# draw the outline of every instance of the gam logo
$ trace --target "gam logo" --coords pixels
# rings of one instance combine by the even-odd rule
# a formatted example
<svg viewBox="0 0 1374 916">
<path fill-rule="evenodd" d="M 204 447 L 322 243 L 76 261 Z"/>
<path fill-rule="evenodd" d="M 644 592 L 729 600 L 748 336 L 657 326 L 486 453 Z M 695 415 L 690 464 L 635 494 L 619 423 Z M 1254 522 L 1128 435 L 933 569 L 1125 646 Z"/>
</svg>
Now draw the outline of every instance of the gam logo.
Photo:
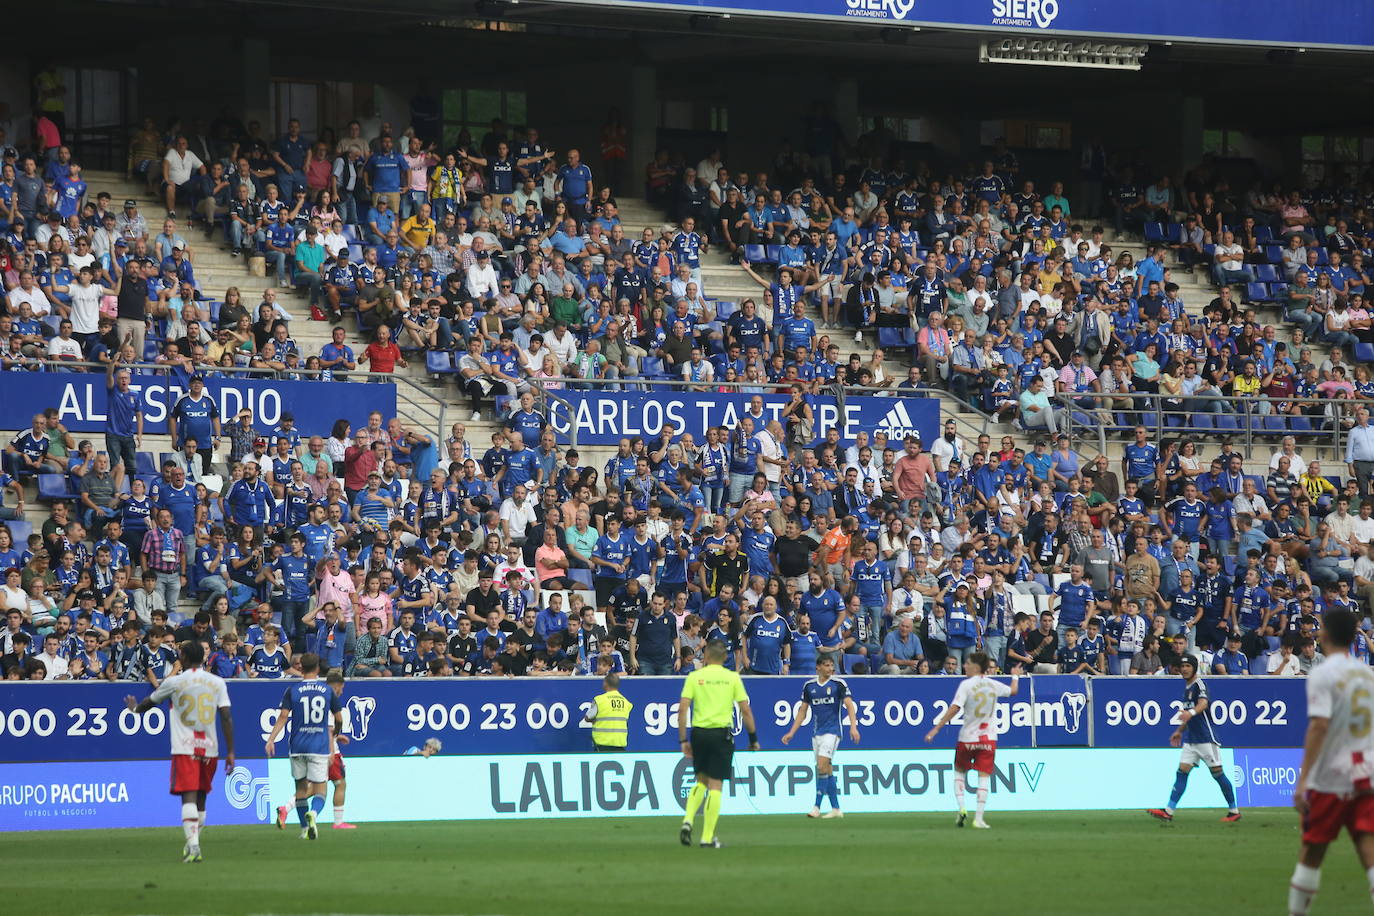
<svg viewBox="0 0 1374 916">
<path fill-rule="evenodd" d="M 1060 6 L 1058 0 L 992 0 L 992 24 L 1007 26 L 1033 27 L 1045 29 L 1059 16 Z"/>
<path fill-rule="evenodd" d="M 915 0 L 845 0 L 847 16 L 879 19 L 888 18 L 900 20 L 905 19 L 915 6 Z"/>
</svg>

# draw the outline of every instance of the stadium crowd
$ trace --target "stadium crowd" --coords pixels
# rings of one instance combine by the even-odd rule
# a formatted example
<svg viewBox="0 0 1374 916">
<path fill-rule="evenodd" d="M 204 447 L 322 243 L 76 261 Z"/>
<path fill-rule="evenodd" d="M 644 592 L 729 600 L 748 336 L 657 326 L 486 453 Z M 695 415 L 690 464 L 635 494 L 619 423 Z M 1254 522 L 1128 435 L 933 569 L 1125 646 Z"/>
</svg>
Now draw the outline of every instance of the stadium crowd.
<svg viewBox="0 0 1374 916">
<path fill-rule="evenodd" d="M 576 149 L 556 154 L 533 129 L 492 128 L 445 151 L 412 132 L 303 138 L 295 121 L 273 142 L 229 117 L 195 138 L 145 125 L 132 141 L 131 167 L 167 205 L 156 237 L 134 201 L 88 200 L 80 168 L 61 141 L 2 153 L 0 370 L 106 372 L 111 406 L 105 443 L 75 439 L 48 409 L 5 448 L 6 517 L 22 525 L 26 478 L 65 474 L 76 500 L 55 499 L 42 529 L 18 541 L 1 529 L 4 676 L 162 678 L 172 669 L 177 639 L 205 639 L 221 674 L 279 678 L 303 649 L 356 676 L 672 673 L 697 664 L 705 641 L 725 641 L 731 666 L 764 674 L 808 672 L 827 653 L 851 673 L 953 673 L 975 647 L 1034 671 L 1160 674 L 1192 650 L 1217 674 L 1306 673 L 1322 611 L 1374 598 L 1373 435 L 1364 404 L 1374 397 L 1367 366 L 1348 363 L 1374 336 L 1364 301 L 1368 183 L 1338 175 L 1320 187 L 1232 192 L 1221 168 L 1207 159 L 1174 187 L 1167 175 L 1142 186 L 1131 165 L 1088 147 L 1072 207 L 1063 183 L 1026 180 L 1009 149 L 940 177 L 920 162 L 907 170 L 881 121 L 847 150 L 837 126 L 817 112 L 805 124 L 808 152 L 781 151 L 770 173 L 732 172 L 714 151 L 694 167 L 664 150 L 644 170 L 644 195 L 671 215 L 672 229 L 626 233 L 614 196 Z M 332 381 L 405 367 L 407 351 L 456 381 L 473 414 L 501 422 L 489 445 L 468 442 L 461 423 L 440 443 L 380 414 L 311 431 L 219 417 L 203 380 L 247 369 Z M 748 399 L 737 426 L 626 439 L 600 469 L 555 443 L 544 391 L 671 380 Z M 1038 437 L 1027 451 L 1010 436 L 966 442 L 950 420 L 934 442 L 818 431 L 813 403 L 837 385 L 898 396 L 939 388 Z M 275 274 L 252 313 L 235 287 L 216 300 L 199 287 L 179 213 Z M 178 451 L 137 474 L 143 423 L 127 387 L 133 374 L 170 374 L 186 392 L 169 427 Z M 761 289 L 739 303 L 709 297 L 701 258 L 720 247 Z M 1132 429 L 1120 466 L 1075 452 L 1066 420 Z M 1258 422 L 1283 441 L 1263 477 L 1250 476 L 1226 431 Z M 278 289 L 298 289 L 312 319 L 336 322 L 319 354 L 302 354 Z M 1346 476 L 1329 480 L 1293 437 L 1342 430 Z M 1184 303 L 1173 271 L 1199 272 L 1218 287 L 1208 303 Z M 1147 258 L 1116 254 L 1096 220 L 1145 238 Z M 1291 326 L 1285 342 L 1256 312 L 1272 302 Z M 602 164 L 624 139 L 614 116 L 603 130 Z M 351 310 L 368 345 L 355 355 L 341 320 Z M 1222 431 L 1219 454 L 1201 456 L 1196 431 Z M 212 460 L 221 439 L 230 443 L 224 474 Z M 184 617 L 182 592 L 202 603 Z M 854 334 L 845 364 L 838 338 Z"/>
</svg>

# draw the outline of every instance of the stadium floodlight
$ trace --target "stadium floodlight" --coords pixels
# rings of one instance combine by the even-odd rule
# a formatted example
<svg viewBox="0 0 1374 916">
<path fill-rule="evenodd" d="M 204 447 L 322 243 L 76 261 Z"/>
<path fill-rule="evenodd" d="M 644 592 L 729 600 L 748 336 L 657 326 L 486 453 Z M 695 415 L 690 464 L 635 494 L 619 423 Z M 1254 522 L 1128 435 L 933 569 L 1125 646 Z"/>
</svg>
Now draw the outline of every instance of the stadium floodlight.
<svg viewBox="0 0 1374 916">
<path fill-rule="evenodd" d="M 1106 42 L 1098 40 L 1010 37 L 980 42 L 979 59 L 981 63 L 998 63 L 1140 71 L 1142 60 L 1149 50 L 1149 45 L 1144 43 Z"/>
</svg>

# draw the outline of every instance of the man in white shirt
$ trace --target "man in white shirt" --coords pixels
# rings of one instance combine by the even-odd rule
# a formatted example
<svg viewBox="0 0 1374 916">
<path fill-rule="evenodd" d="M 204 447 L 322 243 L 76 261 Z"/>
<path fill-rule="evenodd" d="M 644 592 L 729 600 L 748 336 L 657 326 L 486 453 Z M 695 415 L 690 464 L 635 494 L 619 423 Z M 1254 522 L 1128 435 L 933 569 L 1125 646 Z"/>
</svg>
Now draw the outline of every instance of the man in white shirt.
<svg viewBox="0 0 1374 916">
<path fill-rule="evenodd" d="M 683 364 L 681 375 L 684 381 L 694 383 L 689 386 L 689 390 L 698 391 L 709 391 L 709 383 L 713 381 L 714 371 L 712 363 L 703 359 L 701 348 L 693 346 L 690 360 Z"/>
<path fill-rule="evenodd" d="M 954 458 L 959 458 L 962 464 L 967 462 L 967 443 L 963 438 L 957 435 L 955 423 L 948 420 L 945 425 L 943 435 L 930 446 L 930 454 L 938 472 L 944 472 L 948 470 L 949 461 Z"/>
<path fill-rule="evenodd" d="M 51 313 L 51 303 L 41 289 L 34 284 L 34 277 L 31 271 L 25 270 L 20 273 L 19 280 L 19 285 L 10 290 L 7 296 L 10 314 L 15 315 L 19 314 L 21 304 L 27 302 L 30 306 L 34 317 L 41 319 Z"/>
<path fill-rule="evenodd" d="M 1278 469 L 1279 458 L 1287 456 L 1290 460 L 1290 467 L 1306 467 L 1308 462 L 1296 448 L 1296 439 L 1292 436 L 1285 436 L 1281 443 L 1281 448 L 1272 453 L 1269 463 L 1270 472 Z"/>
<path fill-rule="evenodd" d="M 60 641 L 58 636 L 51 634 L 44 637 L 44 651 L 34 657 L 44 665 L 46 670 L 45 680 L 66 679 L 68 675 L 68 662 L 58 654 Z"/>
<path fill-rule="evenodd" d="M 72 321 L 63 318 L 59 326 L 59 333 L 49 341 L 47 353 L 49 359 L 76 362 L 81 360 L 82 354 L 80 345 L 72 336 Z"/>
<path fill-rule="evenodd" d="M 492 266 L 489 252 L 484 249 L 476 252 L 476 259 L 467 271 L 466 277 L 469 294 L 480 301 L 495 296 L 498 289 L 498 280 L 496 272 Z"/>
<path fill-rule="evenodd" d="M 1244 248 L 1234 242 L 1234 233 L 1227 231 L 1222 234 L 1221 244 L 1215 245 L 1214 252 L 1213 279 L 1218 286 L 1224 286 L 1235 283 L 1250 282 L 1254 280 L 1254 271 L 1244 264 Z"/>
<path fill-rule="evenodd" d="M 567 329 L 563 324 L 559 323 L 552 332 L 545 336 L 545 344 L 552 351 L 560 366 L 569 364 L 576 356 L 578 351 L 577 340 Z"/>
<path fill-rule="evenodd" d="M 1354 519 L 1352 526 L 1352 535 L 1351 539 L 1355 544 L 1366 545 L 1374 540 L 1374 505 L 1368 500 L 1364 500 L 1360 503 L 1358 515 Z"/>
<path fill-rule="evenodd" d="M 501 503 L 499 514 L 504 540 L 508 543 L 523 544 L 528 526 L 535 523 L 535 500 L 528 499 L 525 485 L 515 485 L 511 495 Z"/>
<path fill-rule="evenodd" d="M 776 501 L 780 499 L 779 486 L 783 470 L 788 464 L 785 451 L 782 445 L 783 431 L 780 423 L 775 420 L 769 422 L 764 429 L 755 434 L 755 440 L 758 445 L 758 468 L 764 475 Z"/>
<path fill-rule="evenodd" d="M 175 217 L 176 199 L 188 199 L 191 188 L 190 184 L 194 175 L 207 173 L 206 166 L 196 154 L 188 150 L 188 142 L 186 136 L 178 136 L 164 157 L 162 169 L 164 199 L 169 217 Z"/>
</svg>

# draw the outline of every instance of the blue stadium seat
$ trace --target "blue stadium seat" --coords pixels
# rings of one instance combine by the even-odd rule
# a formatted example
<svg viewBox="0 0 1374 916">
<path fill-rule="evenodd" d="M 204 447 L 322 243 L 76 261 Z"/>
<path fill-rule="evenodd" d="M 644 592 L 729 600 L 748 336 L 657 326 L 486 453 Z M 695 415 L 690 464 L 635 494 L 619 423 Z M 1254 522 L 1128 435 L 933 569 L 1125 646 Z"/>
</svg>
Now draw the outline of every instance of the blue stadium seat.
<svg viewBox="0 0 1374 916">
<path fill-rule="evenodd" d="M 154 362 L 160 354 L 159 341 L 150 335 L 145 338 L 144 349 L 142 359 L 145 362 Z"/>
<path fill-rule="evenodd" d="M 1267 285 L 1261 282 L 1248 282 L 1246 286 L 1245 298 L 1251 302 L 1264 302 L 1269 300 L 1269 295 Z"/>
<path fill-rule="evenodd" d="M 1181 224 L 1171 223 L 1166 225 L 1165 235 L 1168 242 L 1172 244 L 1181 244 L 1184 240 L 1184 229 Z"/>
<path fill-rule="evenodd" d="M 1329 264 L 1329 254 L 1326 248 L 1319 247 L 1315 249 L 1318 253 L 1317 262 L 1319 266 L 1325 266 Z"/>
<path fill-rule="evenodd" d="M 641 362 L 641 374 L 646 378 L 653 380 L 662 380 L 672 378 L 666 371 L 662 358 L 646 356 Z"/>
<path fill-rule="evenodd" d="M 593 588 L 593 577 L 590 570 L 577 568 L 578 569 L 570 569 L 566 572 L 568 578 L 588 589 Z"/>
<path fill-rule="evenodd" d="M 1191 415 L 1191 426 L 1195 429 L 1205 429 L 1209 430 L 1214 428 L 1214 426 L 1212 414 L 1205 412 L 1198 412 Z"/>
<path fill-rule="evenodd" d="M 760 245 L 746 245 L 744 248 L 744 260 L 752 263 L 764 263 L 767 256 L 764 246 Z"/>
<path fill-rule="evenodd" d="M 737 311 L 739 307 L 738 303 L 732 300 L 715 300 L 715 305 L 716 315 L 719 320 L 724 321 Z"/>
<path fill-rule="evenodd" d="M 69 484 L 66 474 L 37 474 L 38 499 L 46 501 L 75 499 L 78 495 Z"/>
<path fill-rule="evenodd" d="M 212 324 L 217 326 L 223 302 L 217 299 L 210 299 L 206 301 L 210 318 Z"/>
<path fill-rule="evenodd" d="M 0 523 L 5 525 L 11 533 L 14 549 L 23 550 L 29 537 L 33 532 L 33 526 L 31 522 L 21 519 L 18 519 Z"/>
<path fill-rule="evenodd" d="M 842 661 L 843 673 L 850 673 L 853 667 L 856 663 L 863 662 L 867 667 L 868 661 L 866 656 L 858 654 L 844 654 Z M 877 673 L 870 670 L 868 673 Z"/>
<path fill-rule="evenodd" d="M 780 259 L 781 246 L 777 245 L 766 246 L 766 253 L 765 262 L 773 265 L 777 265 Z"/>
<path fill-rule="evenodd" d="M 1313 430 L 1309 417 L 1302 414 L 1288 416 L 1288 422 L 1290 431 L 1294 433 L 1311 433 Z"/>
<path fill-rule="evenodd" d="M 1270 264 L 1282 264 L 1283 259 L 1281 246 L 1277 245 L 1266 245 L 1264 248 L 1266 259 Z"/>
<path fill-rule="evenodd" d="M 146 452 L 138 452 L 136 455 L 136 465 L 135 474 L 140 476 L 145 475 L 156 475 L 160 474 L 160 470 L 152 453 Z"/>
<path fill-rule="evenodd" d="M 1234 576 L 1237 566 L 1237 559 L 1233 556 L 1223 556 L 1223 568 L 1227 577 L 1231 577 Z"/>
<path fill-rule="evenodd" d="M 1254 230 L 1255 237 L 1257 241 L 1262 243 L 1270 240 L 1274 237 L 1271 227 L 1267 225 L 1257 225 Z"/>
<path fill-rule="evenodd" d="M 1355 352 L 1355 357 L 1358 362 L 1367 362 L 1374 361 L 1374 344 L 1364 342 L 1356 343 Z"/>
<path fill-rule="evenodd" d="M 1215 428 L 1221 430 L 1237 430 L 1239 427 L 1236 416 L 1228 413 L 1219 413 L 1214 415 L 1215 423 Z"/>
<path fill-rule="evenodd" d="M 1266 431 L 1277 432 L 1287 432 L 1287 427 L 1284 416 L 1275 414 L 1270 414 L 1262 417 L 1263 427 Z"/>
<path fill-rule="evenodd" d="M 451 351 L 436 351 L 432 350 L 425 353 L 427 372 L 438 375 L 457 373 L 453 360 L 453 355 Z"/>
<path fill-rule="evenodd" d="M 915 336 L 910 328 L 880 327 L 878 331 L 879 346 L 885 348 L 903 348 L 913 346 L 915 342 Z"/>
<path fill-rule="evenodd" d="M 1163 223 L 1151 222 L 1144 225 L 1144 235 L 1145 241 L 1155 243 L 1164 241 L 1165 237 L 1165 227 Z"/>
<path fill-rule="evenodd" d="M 1280 279 L 1276 267 L 1271 264 L 1261 264 L 1253 266 L 1258 280 L 1267 283 L 1276 282 Z"/>
</svg>

